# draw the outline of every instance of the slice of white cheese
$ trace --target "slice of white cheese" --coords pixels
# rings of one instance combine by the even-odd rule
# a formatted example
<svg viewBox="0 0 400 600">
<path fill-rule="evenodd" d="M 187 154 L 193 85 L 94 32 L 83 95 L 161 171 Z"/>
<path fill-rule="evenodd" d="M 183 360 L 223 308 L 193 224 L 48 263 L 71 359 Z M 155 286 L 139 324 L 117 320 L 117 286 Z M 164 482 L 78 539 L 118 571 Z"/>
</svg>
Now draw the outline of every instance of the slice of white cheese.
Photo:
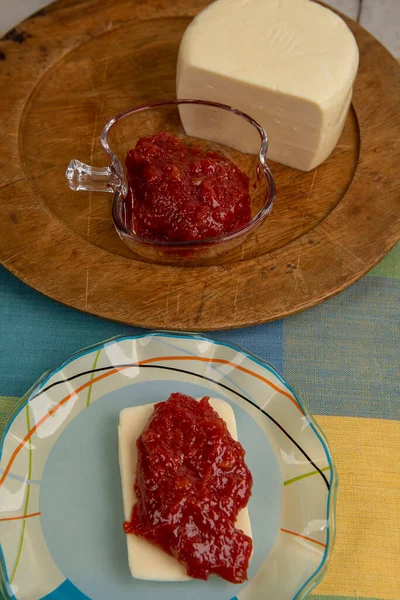
<svg viewBox="0 0 400 600">
<path fill-rule="evenodd" d="M 196 17 L 186 30 L 180 45 L 177 69 L 177 98 L 193 98 L 220 102 L 237 108 L 249 114 L 265 128 L 270 140 L 269 155 L 271 159 L 292 167 L 307 171 L 315 167 L 327 158 L 334 148 L 343 129 L 352 95 L 352 87 L 358 67 L 359 54 L 355 38 L 343 20 L 331 11 L 309 0 L 216 0 Z M 181 108 L 181 116 L 186 134 L 230 145 L 245 152 L 257 153 L 259 142 L 249 126 L 243 128 L 233 126 L 232 114 L 212 111 L 186 106 Z"/>
<path fill-rule="evenodd" d="M 140 435 L 153 411 L 154 403 L 141 406 L 128 408 L 121 411 L 120 415 L 118 432 L 119 440 L 119 455 L 125 520 L 130 521 L 132 508 L 136 501 L 134 489 L 137 459 L 136 440 Z M 138 579 L 158 581 L 184 581 L 189 579 L 185 569 L 178 561 L 155 546 L 133 534 L 126 535 L 129 565 L 133 577 Z M 234 413 L 230 405 L 221 399 L 210 399 L 210 403 L 213 408 L 226 423 L 229 431 L 234 439 L 237 440 L 237 431 Z M 236 526 L 251 538 L 251 527 L 247 507 L 239 513 Z"/>
</svg>

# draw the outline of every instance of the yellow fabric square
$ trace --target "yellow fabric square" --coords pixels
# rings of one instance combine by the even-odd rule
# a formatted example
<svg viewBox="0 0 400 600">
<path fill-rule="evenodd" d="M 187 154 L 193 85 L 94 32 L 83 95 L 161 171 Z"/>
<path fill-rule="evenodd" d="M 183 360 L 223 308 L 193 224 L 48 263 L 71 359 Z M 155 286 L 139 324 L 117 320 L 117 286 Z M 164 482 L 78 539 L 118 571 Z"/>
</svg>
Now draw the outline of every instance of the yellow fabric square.
<svg viewBox="0 0 400 600">
<path fill-rule="evenodd" d="M 326 576 L 314 593 L 323 596 L 347 596 L 357 598 L 378 598 L 384 600 L 400 600 L 400 422 L 376 419 L 329 416 L 316 416 L 317 420 L 327 435 L 339 476 L 339 485 L 337 509 L 337 535 L 335 549 Z"/>
</svg>

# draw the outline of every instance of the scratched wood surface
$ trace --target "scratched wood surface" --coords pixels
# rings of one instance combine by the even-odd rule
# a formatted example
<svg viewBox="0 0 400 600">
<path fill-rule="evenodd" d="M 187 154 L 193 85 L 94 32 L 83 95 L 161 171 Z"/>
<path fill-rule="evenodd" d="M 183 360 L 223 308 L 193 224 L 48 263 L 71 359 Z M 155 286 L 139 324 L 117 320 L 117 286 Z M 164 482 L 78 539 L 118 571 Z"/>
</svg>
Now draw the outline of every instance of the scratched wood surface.
<svg viewBox="0 0 400 600">
<path fill-rule="evenodd" d="M 351 109 L 343 134 L 331 158 L 309 174 L 271 163 L 278 191 L 275 209 L 260 230 L 242 246 L 209 267 L 170 267 L 146 263 L 130 254 L 114 232 L 110 214 L 110 195 L 70 192 L 63 173 L 71 157 L 102 167 L 105 159 L 97 137 L 109 118 L 123 109 L 145 101 L 173 97 L 176 56 L 181 36 L 191 18 L 207 3 L 203 0 L 134 0 L 60 0 L 33 16 L 0 42 L 0 93 L 2 146 L 0 180 L 0 262 L 29 285 L 63 303 L 103 317 L 152 328 L 182 329 L 195 331 L 239 327 L 281 318 L 319 303 L 351 285 L 377 263 L 400 238 L 400 180 L 398 176 L 400 125 L 398 102 L 400 95 L 400 68 L 388 52 L 356 23 L 348 20 L 360 47 L 361 61 Z"/>
</svg>

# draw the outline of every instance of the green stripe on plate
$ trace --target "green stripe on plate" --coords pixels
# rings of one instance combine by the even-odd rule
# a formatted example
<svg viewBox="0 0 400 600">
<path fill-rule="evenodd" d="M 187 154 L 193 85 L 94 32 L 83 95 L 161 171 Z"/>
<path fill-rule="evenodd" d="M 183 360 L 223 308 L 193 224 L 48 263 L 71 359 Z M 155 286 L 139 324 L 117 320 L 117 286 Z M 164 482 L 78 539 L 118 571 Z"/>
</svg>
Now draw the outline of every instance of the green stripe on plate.
<svg viewBox="0 0 400 600">
<path fill-rule="evenodd" d="M 94 377 L 97 364 L 102 348 L 101 348 L 96 353 L 92 369 L 91 378 L 90 376 L 90 381 L 92 381 Z M 90 405 L 91 399 L 92 385 L 91 383 L 88 390 L 87 401 L 87 407 L 91 406 Z"/>
<path fill-rule="evenodd" d="M 315 470 L 295 477 L 291 479 L 284 481 L 284 486 L 290 485 L 291 484 L 295 482 L 311 476 L 315 475 L 320 472 Z M 322 472 L 326 471 L 330 469 L 330 466 L 321 469 Z"/>
<path fill-rule="evenodd" d="M 12 584 L 19 564 L 23 546 L 25 533 L 26 521 L 25 518 L 22 523 L 19 545 L 18 546 L 17 556 L 12 573 L 10 579 L 10 584 Z M 32 474 L 32 442 L 33 441 L 29 440 L 28 469 L 28 480 L 31 480 Z M 23 515 L 26 516 L 28 513 L 28 508 L 30 495 L 31 485 L 28 483 L 26 491 L 25 502 Z M 28 403 L 25 408 L 26 416 L 27 428 L 27 432 L 31 431 L 30 412 L 30 407 Z"/>
</svg>

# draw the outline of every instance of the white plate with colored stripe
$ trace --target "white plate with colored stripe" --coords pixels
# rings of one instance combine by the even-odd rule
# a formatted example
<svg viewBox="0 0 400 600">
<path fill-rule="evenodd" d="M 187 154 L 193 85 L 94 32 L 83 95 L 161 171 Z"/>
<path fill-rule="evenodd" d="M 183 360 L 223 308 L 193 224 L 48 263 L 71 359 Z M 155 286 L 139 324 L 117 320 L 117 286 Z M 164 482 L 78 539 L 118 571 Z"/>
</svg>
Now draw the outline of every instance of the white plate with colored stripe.
<svg viewBox="0 0 400 600">
<path fill-rule="evenodd" d="M 51 374 L 46 374 L 23 399 L 7 425 L 0 446 L 0 554 L 3 595 L 10 600 L 109 600 L 114 597 L 120 600 L 202 600 L 207 597 L 216 600 L 295 600 L 305 598 L 323 576 L 334 544 L 334 524 L 337 478 L 326 439 L 291 388 L 271 366 L 240 348 L 194 335 L 161 332 L 114 339 L 78 353 Z M 249 510 L 253 533 L 254 551 L 246 584 L 234 585 L 215 576 L 206 581 L 159 583 L 132 579 L 128 566 L 118 459 L 117 429 L 119 413 L 123 408 L 166 400 L 173 391 L 195 396 L 221 397 L 231 405 L 236 417 L 239 439 L 246 451 L 246 461 L 255 480 Z"/>
</svg>

